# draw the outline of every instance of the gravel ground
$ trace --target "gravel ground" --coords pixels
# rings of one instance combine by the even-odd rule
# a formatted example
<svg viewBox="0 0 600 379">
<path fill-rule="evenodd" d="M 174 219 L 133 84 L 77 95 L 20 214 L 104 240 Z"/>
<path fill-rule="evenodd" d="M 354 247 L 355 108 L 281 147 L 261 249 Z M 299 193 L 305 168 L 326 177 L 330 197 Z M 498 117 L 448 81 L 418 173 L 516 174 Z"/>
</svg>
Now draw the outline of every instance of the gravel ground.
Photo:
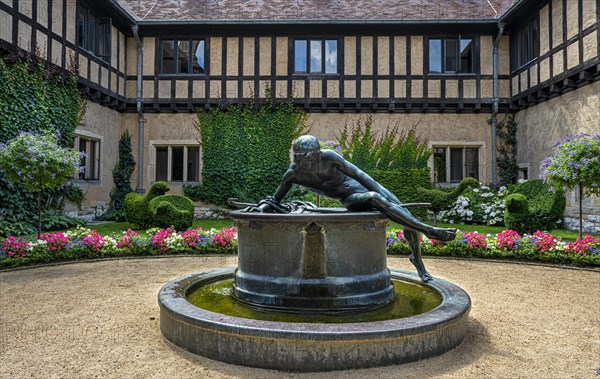
<svg viewBox="0 0 600 379">
<path fill-rule="evenodd" d="M 553 378 L 557 377 L 600 378 L 595 372 L 600 365 L 600 271 L 571 269 L 535 265 L 446 259 L 426 259 L 428 271 L 460 286 L 473 298 L 467 337 L 461 345 L 441 356 L 410 364 L 369 369 L 310 374 L 290 373 L 234 366 L 190 354 L 166 341 L 160 333 L 157 293 L 165 283 L 185 274 L 236 265 L 236 256 L 219 257 L 182 257 L 102 261 L 44 267 L 0 273 L 0 378 L 229 378 L 345 378 L 349 377 L 372 378 L 448 378 Z M 406 258 L 390 257 L 387 264 L 392 268 L 412 270 Z"/>
</svg>

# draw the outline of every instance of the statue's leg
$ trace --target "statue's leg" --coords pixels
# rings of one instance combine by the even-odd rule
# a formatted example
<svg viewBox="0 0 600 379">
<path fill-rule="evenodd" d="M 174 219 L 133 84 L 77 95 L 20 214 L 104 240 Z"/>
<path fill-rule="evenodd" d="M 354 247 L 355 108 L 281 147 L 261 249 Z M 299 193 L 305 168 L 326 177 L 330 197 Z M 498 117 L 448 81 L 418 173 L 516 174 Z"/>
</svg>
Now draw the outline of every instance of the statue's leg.
<svg viewBox="0 0 600 379">
<path fill-rule="evenodd" d="M 404 237 L 408 242 L 411 252 L 409 259 L 414 266 L 417 270 L 419 277 L 425 282 L 426 282 L 434 278 L 426 271 L 421 255 L 421 248 L 419 238 L 419 232 L 409 228 L 404 228 Z"/>
<path fill-rule="evenodd" d="M 398 204 L 392 203 L 379 194 L 377 193 L 373 193 L 372 203 L 374 207 L 384 212 L 389 219 L 415 231 L 425 234 L 428 238 L 441 241 L 449 241 L 454 239 L 456 235 L 456 229 L 452 228 L 440 228 L 431 226 L 421 222 L 417 219 L 405 208 Z"/>
</svg>

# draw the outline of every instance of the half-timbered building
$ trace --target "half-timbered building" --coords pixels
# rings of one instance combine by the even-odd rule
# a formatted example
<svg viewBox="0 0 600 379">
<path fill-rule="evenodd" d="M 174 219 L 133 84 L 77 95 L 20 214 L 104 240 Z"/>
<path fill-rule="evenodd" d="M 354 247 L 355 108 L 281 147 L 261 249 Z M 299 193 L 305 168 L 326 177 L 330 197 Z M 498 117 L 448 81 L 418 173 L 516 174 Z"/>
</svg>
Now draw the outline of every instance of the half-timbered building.
<svg viewBox="0 0 600 379">
<path fill-rule="evenodd" d="M 75 147 L 87 153 L 86 170 L 77 180 L 85 189 L 89 207 L 106 203 L 112 183 L 111 170 L 116 161 L 118 140 L 125 128 L 133 135 L 137 166 L 132 185 L 142 192 L 157 180 L 167 180 L 177 190 L 184 184 L 202 180 L 202 153 L 195 128 L 196 112 L 235 103 L 263 103 L 270 92 L 275 102 L 292 101 L 309 113 L 308 122 L 312 133 L 325 140 L 335 140 L 343 126 L 371 116 L 375 130 L 397 125 L 402 129 L 416 127 L 418 134 L 427 139 L 434 152 L 430 162 L 432 182 L 448 186 L 470 175 L 487 184 L 495 178 L 495 124 L 510 113 L 518 123 L 518 161 L 523 178 L 538 177 L 540 162 L 550 153 L 553 143 L 575 133 L 600 134 L 599 0 L 409 0 L 405 1 L 277 0 L 163 0 L 0 0 L 0 49 L 20 49 L 35 54 L 61 69 L 77 71 L 81 93 L 87 98 L 85 118 L 76 131 Z M 587 200 L 592 212 L 600 213 L 597 200 Z"/>
</svg>

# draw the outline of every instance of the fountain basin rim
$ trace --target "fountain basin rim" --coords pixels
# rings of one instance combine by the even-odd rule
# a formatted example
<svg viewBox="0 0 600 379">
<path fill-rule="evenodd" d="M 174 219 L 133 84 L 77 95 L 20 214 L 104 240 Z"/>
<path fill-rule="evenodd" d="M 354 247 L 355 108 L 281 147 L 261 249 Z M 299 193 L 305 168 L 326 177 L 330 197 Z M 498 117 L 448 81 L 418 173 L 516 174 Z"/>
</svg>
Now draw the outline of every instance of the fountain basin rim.
<svg viewBox="0 0 600 379">
<path fill-rule="evenodd" d="M 441 304 L 432 310 L 419 315 L 403 318 L 381 321 L 353 323 L 326 324 L 316 323 L 300 323 L 256 320 L 220 314 L 197 307 L 188 302 L 186 298 L 187 293 L 198 286 L 233 276 L 235 268 L 225 268 L 186 275 L 168 283 L 160 290 L 158 297 L 161 313 L 170 317 L 201 328 L 215 329 L 215 326 L 221 332 L 239 333 L 243 329 L 243 334 L 261 336 L 267 330 L 278 335 L 278 338 L 287 338 L 313 340 L 333 341 L 369 338 L 391 339 L 418 333 L 426 333 L 446 326 L 454 320 L 460 320 L 470 311 L 471 301 L 467 293 L 459 287 L 449 282 L 437 278 L 424 284 L 416 274 L 390 269 L 392 278 L 424 285 L 433 289 L 440 293 L 443 299 Z"/>
<path fill-rule="evenodd" d="M 282 213 L 284 214 L 272 213 L 244 212 L 243 210 L 230 211 L 230 217 L 235 220 L 264 221 L 273 221 L 284 222 L 288 221 L 297 222 L 314 222 L 316 223 L 326 221 L 330 222 L 341 221 L 347 222 L 349 219 L 357 221 L 365 221 L 388 220 L 383 212 L 376 211 L 362 212 L 355 212 L 349 211 L 344 208 L 320 208 L 333 211 L 336 213 L 320 213 L 316 212 L 294 213 Z"/>
</svg>

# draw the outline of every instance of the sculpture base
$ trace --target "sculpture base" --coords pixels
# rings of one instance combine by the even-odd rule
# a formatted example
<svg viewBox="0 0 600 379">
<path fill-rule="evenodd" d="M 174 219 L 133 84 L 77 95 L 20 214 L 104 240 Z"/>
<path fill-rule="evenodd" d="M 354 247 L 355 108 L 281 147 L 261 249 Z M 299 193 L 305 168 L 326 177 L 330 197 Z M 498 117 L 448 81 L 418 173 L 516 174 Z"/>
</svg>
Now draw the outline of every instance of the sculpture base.
<svg viewBox="0 0 600 379">
<path fill-rule="evenodd" d="M 384 306 L 393 300 L 394 292 L 386 262 L 386 245 L 387 219 L 382 212 L 365 212 L 355 213 L 336 208 L 334 213 L 270 214 L 235 211 L 230 213 L 238 229 L 239 265 L 236 271 L 233 295 L 243 303 L 259 308 L 291 312 L 321 312 L 326 313 L 360 311 Z"/>
</svg>

